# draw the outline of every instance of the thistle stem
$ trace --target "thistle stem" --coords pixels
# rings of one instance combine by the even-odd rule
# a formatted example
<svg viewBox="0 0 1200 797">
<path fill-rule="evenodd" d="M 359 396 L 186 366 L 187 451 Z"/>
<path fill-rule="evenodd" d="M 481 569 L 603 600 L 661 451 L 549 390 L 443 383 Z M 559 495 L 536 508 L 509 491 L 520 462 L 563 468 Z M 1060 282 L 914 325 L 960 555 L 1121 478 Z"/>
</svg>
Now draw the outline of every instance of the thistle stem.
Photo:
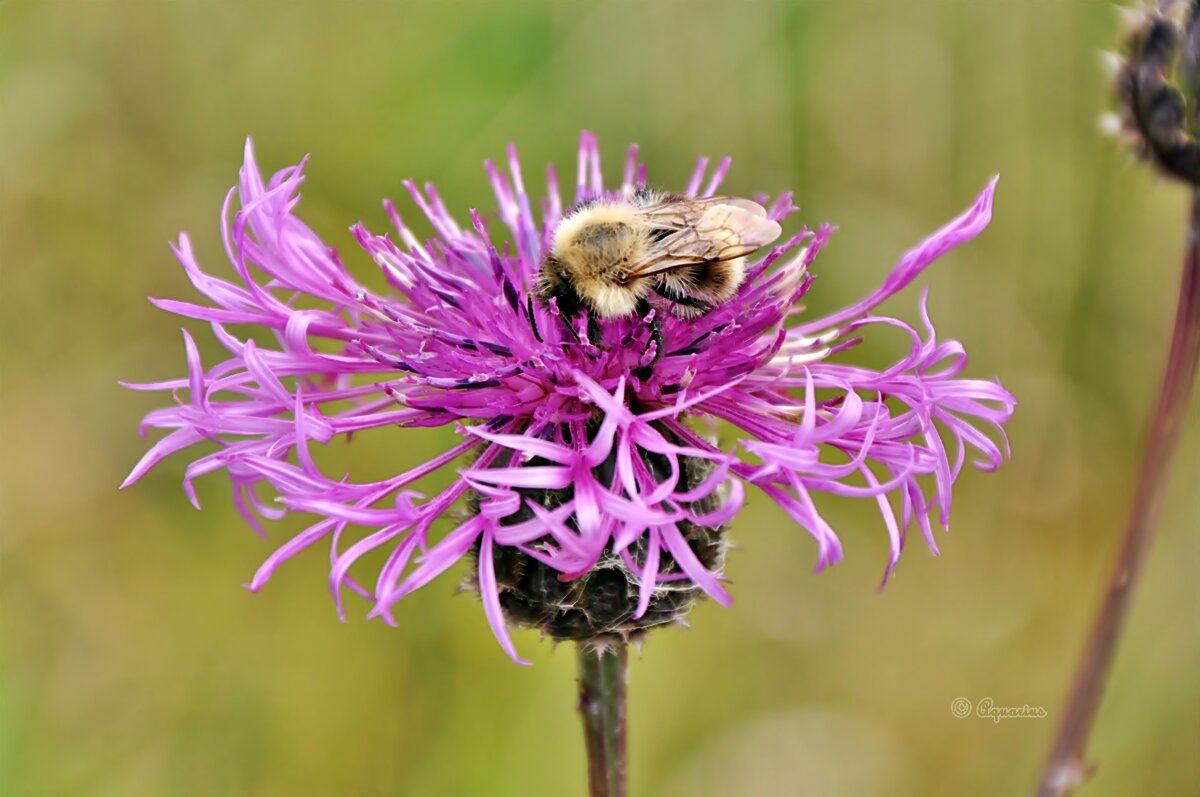
<svg viewBox="0 0 1200 797">
<path fill-rule="evenodd" d="M 589 797 L 626 797 L 626 707 L 627 645 L 622 642 L 615 642 L 598 649 L 587 643 L 578 644 L 579 690 L 578 709 L 582 717 L 588 759 L 589 779 Z"/>
<path fill-rule="evenodd" d="M 1133 595 L 1155 534 L 1173 456 L 1178 445 L 1200 354 L 1200 190 L 1193 189 L 1186 252 L 1174 330 L 1157 406 L 1149 434 L 1123 540 L 1115 554 L 1108 583 L 1068 697 L 1065 712 L 1037 793 L 1039 797 L 1063 797 L 1084 781 L 1090 773 L 1083 757 Z"/>
</svg>

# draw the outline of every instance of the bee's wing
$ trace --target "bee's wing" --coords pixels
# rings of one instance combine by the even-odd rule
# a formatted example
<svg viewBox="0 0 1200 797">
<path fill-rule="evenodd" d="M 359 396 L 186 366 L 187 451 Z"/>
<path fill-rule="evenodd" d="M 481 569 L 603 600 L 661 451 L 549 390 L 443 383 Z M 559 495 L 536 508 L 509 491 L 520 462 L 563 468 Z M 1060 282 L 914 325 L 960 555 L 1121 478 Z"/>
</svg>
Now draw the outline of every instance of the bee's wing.
<svg viewBox="0 0 1200 797">
<path fill-rule="evenodd" d="M 696 200 L 682 199 L 640 208 L 638 212 L 654 231 L 646 260 L 630 272 L 629 277 L 643 277 L 705 262 L 729 260 L 747 255 L 777 239 L 781 233 L 780 225 L 767 217 L 766 211 L 761 205 L 749 200 L 731 197 L 711 197 Z"/>
</svg>

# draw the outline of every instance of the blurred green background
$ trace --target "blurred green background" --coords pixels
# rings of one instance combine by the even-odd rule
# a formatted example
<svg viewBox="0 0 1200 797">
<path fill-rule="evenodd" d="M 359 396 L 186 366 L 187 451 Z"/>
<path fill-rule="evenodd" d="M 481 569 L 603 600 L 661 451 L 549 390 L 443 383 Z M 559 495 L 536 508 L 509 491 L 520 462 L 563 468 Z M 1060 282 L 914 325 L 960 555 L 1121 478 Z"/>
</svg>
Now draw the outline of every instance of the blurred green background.
<svg viewBox="0 0 1200 797">
<path fill-rule="evenodd" d="M 0 0 L 0 379 L 2 384 L 0 530 L 0 795 L 7 797 L 526 795 L 582 795 L 585 765 L 573 700 L 573 654 L 520 632 L 516 644 L 536 665 L 517 668 L 497 648 L 478 605 L 448 576 L 398 605 L 400 629 L 334 617 L 321 549 L 290 563 L 259 596 L 240 588 L 270 549 L 234 515 L 222 476 L 200 483 L 204 512 L 191 510 L 179 488 L 186 457 L 173 457 L 130 492 L 115 488 L 145 448 L 134 426 L 159 397 L 119 390 L 115 380 L 172 378 L 184 369 L 178 321 L 145 303 L 145 295 L 194 298 L 165 243 L 187 228 L 208 268 L 223 271 L 217 213 L 249 133 L 268 171 L 313 154 L 301 212 L 361 275 L 375 271 L 345 229 L 358 218 L 383 230 L 382 196 L 402 197 L 401 179 L 435 180 L 452 209 L 492 206 L 480 162 L 517 141 L 529 175 L 551 159 L 570 172 L 580 128 L 598 131 L 612 180 L 627 141 L 639 141 L 656 183 L 681 185 L 696 155 L 734 155 L 730 193 L 795 188 L 803 222 L 835 221 L 842 228 L 815 266 L 814 310 L 835 309 L 878 283 L 899 253 L 970 203 L 991 173 L 1002 173 L 992 229 L 927 272 L 938 330 L 967 344 L 975 377 L 999 376 L 1022 402 L 1011 429 L 1015 460 L 996 475 L 965 474 L 939 559 L 914 536 L 893 582 L 877 595 L 887 538 L 870 505 L 824 504 L 848 551 L 844 564 L 814 576 L 815 543 L 761 497 L 740 518 L 728 570 L 737 604 L 699 606 L 690 629 L 655 633 L 631 673 L 632 786 L 634 795 L 1005 796 L 1032 792 L 1123 515 L 1173 313 L 1185 198 L 1097 133 L 1108 98 L 1097 55 L 1116 41 L 1117 18 L 1106 0 L 695 3 L 612 0 L 576 4 L 129 0 Z M 1090 749 L 1100 771 L 1083 796 L 1195 795 L 1200 778 L 1200 601 L 1193 585 L 1200 559 L 1200 444 L 1194 408 L 1158 537 Z M 401 469 L 448 444 L 447 431 L 358 440 L 341 456 L 369 471 Z M 948 708 L 955 697 L 1047 708 L 1048 719 L 955 719 Z M 910 318 L 920 292 L 912 289 L 887 308 Z M 210 365 L 219 353 L 203 325 L 192 325 Z"/>
</svg>

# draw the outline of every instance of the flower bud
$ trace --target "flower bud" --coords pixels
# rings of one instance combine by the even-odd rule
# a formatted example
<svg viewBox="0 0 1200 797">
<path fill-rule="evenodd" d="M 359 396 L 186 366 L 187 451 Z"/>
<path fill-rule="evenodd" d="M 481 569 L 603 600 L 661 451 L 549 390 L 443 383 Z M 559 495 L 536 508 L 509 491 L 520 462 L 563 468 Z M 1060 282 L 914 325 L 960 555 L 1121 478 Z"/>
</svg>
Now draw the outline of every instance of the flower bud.
<svg viewBox="0 0 1200 797">
<path fill-rule="evenodd" d="M 1138 156 L 1153 162 L 1167 174 L 1194 185 L 1200 185 L 1200 142 L 1196 139 L 1200 124 L 1200 0 L 1161 0 L 1127 17 L 1130 21 L 1123 60 L 1116 74 L 1116 92 L 1122 107 L 1122 128 L 1133 142 Z"/>
</svg>

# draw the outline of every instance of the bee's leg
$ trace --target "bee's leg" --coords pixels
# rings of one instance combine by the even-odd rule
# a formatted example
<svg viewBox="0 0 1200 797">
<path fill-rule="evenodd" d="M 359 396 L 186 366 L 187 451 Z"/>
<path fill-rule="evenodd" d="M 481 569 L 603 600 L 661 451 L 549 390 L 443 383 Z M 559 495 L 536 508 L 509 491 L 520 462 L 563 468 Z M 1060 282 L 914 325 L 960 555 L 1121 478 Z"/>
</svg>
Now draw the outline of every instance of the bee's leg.
<svg viewBox="0 0 1200 797">
<path fill-rule="evenodd" d="M 594 313 L 589 311 L 588 314 L 587 333 L 588 341 L 593 345 L 599 347 L 601 340 L 603 331 Z"/>
<path fill-rule="evenodd" d="M 633 374 L 640 379 L 648 379 L 653 373 L 655 364 L 663 357 L 664 341 L 660 325 L 657 317 L 647 321 L 652 342 L 655 350 L 654 359 L 648 364 L 637 369 Z M 639 300 L 636 310 L 638 317 L 645 321 L 654 310 L 647 299 L 643 297 Z"/>
<path fill-rule="evenodd" d="M 580 335 L 575 323 L 581 313 L 585 313 L 587 318 L 586 333 L 587 343 L 599 348 L 603 333 L 603 329 L 593 312 L 581 308 L 569 313 L 563 312 L 561 316 L 567 330 L 576 343 L 583 344 L 584 340 Z"/>
<path fill-rule="evenodd" d="M 582 342 L 580 338 L 573 322 L 574 314 L 561 313 L 560 317 L 564 326 L 576 343 L 580 343 Z"/>
<path fill-rule="evenodd" d="M 582 342 L 574 323 L 579 313 L 586 309 L 580 296 L 568 282 L 562 282 L 542 294 L 545 302 L 551 303 L 556 307 L 561 320 L 572 338 L 578 343 Z M 589 338 L 592 334 L 591 326 L 593 322 L 589 311 Z"/>
</svg>

